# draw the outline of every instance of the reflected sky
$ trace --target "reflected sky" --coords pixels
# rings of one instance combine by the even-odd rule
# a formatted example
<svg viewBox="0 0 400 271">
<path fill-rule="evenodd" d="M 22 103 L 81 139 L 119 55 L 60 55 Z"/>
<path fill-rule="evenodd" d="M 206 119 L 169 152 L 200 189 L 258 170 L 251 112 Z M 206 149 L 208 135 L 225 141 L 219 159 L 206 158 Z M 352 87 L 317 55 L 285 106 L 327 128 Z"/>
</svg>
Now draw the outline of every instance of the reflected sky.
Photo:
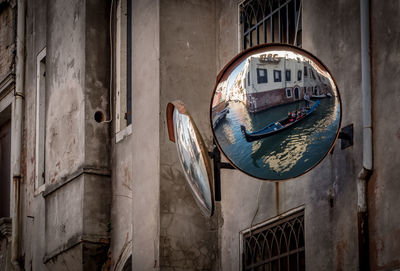
<svg viewBox="0 0 400 271">
<path fill-rule="evenodd" d="M 175 107 L 173 114 L 174 132 L 179 159 L 184 170 L 184 174 L 194 197 L 201 210 L 206 216 L 210 216 L 212 212 L 212 196 L 210 186 L 210 179 L 209 181 L 207 170 L 199 141 L 200 139 L 192 121 L 189 115 L 181 114 Z"/>
</svg>

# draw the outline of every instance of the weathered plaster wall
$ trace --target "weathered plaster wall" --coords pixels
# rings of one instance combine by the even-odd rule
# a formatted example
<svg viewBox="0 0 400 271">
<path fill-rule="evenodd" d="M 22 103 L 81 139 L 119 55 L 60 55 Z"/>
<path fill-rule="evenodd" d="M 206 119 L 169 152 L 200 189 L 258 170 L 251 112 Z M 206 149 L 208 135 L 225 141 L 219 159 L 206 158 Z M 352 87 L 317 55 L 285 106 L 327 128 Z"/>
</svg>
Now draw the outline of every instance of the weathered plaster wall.
<svg viewBox="0 0 400 271">
<path fill-rule="evenodd" d="M 95 122 L 93 116 L 96 109 L 107 113 L 108 103 L 109 54 L 107 29 L 108 23 L 108 8 L 106 4 L 95 1 L 27 1 L 27 20 L 25 112 L 24 179 L 22 194 L 23 209 L 21 222 L 22 227 L 22 252 L 25 262 L 25 268 L 37 270 L 61 270 L 67 265 L 71 270 L 99 269 L 105 260 L 109 238 L 107 230 L 110 219 L 110 196 L 109 142 L 109 125 Z M 45 172 L 46 188 L 43 194 L 34 190 L 35 174 L 36 70 L 36 57 L 43 47 L 47 47 L 46 66 L 46 168 Z"/>
<path fill-rule="evenodd" d="M 212 148 L 211 133 L 209 127 L 209 117 L 208 113 L 212 90 L 215 83 L 215 1 L 160 1 L 160 110 L 161 118 L 159 123 L 160 127 L 160 163 L 161 167 L 160 180 L 160 214 L 161 218 L 160 231 L 160 266 L 162 270 L 218 270 L 217 259 L 217 224 L 218 213 L 211 219 L 203 216 L 196 204 L 184 177 L 177 154 L 175 144 L 169 141 L 167 133 L 165 113 L 168 102 L 178 99 L 183 101 L 191 114 L 205 140 L 206 145 L 211 152 Z"/>
<path fill-rule="evenodd" d="M 0 63 L 0 80 L 2 80 L 7 73 L 12 71 L 14 62 L 15 39 L 16 16 L 15 15 L 16 13 L 13 7 L 15 5 L 14 1 L 2 1 L 0 4 L 0 26 L 1 24 L 0 33 L 0 50 L 1 54 Z"/>
<path fill-rule="evenodd" d="M 343 103 L 343 125 L 355 123 L 355 145 L 345 150 L 335 147 L 333 154 L 329 154 L 324 161 L 312 171 L 301 177 L 277 184 L 255 180 L 237 171 L 224 170 L 222 174 L 222 214 L 224 223 L 220 231 L 221 260 L 222 270 L 238 270 L 240 265 L 239 231 L 249 228 L 257 207 L 257 195 L 260 188 L 259 210 L 253 224 L 267 220 L 294 208 L 303 206 L 305 211 L 306 265 L 308 270 L 357 269 L 357 216 L 356 171 L 361 165 L 361 129 L 359 125 L 361 117 L 360 96 L 353 93 L 360 92 L 359 39 L 358 2 L 334 3 L 327 1 L 304 1 L 303 6 L 303 48 L 318 56 L 330 69 L 337 80 Z M 238 1 L 218 1 L 217 10 L 217 68 L 218 72 L 238 51 Z"/>
<path fill-rule="evenodd" d="M 121 270 L 125 262 L 132 252 L 132 206 L 133 180 L 132 161 L 133 157 L 132 146 L 132 134 L 118 143 L 114 143 L 113 150 L 112 185 L 112 196 L 113 194 L 111 213 L 111 245 L 110 243 L 111 252 L 112 266 L 111 270 Z"/>
<path fill-rule="evenodd" d="M 39 52 L 46 46 L 47 18 L 47 4 L 45 0 L 39 1 L 27 1 L 26 6 L 26 62 L 25 87 L 24 112 L 25 116 L 24 123 L 24 135 L 25 168 L 23 173 L 24 177 L 24 184 L 21 192 L 22 214 L 21 218 L 22 232 L 21 254 L 26 256 L 24 264 L 27 270 L 47 270 L 43 262 L 43 258 L 45 254 L 45 200 L 41 194 L 35 193 L 34 189 L 35 177 L 35 146 L 36 138 L 35 134 L 36 112 L 36 58 Z"/>
<path fill-rule="evenodd" d="M 132 213 L 133 235 L 133 270 L 153 270 L 158 268 L 159 264 L 159 206 L 160 142 L 159 127 L 160 117 L 159 106 L 160 102 L 159 73 L 159 1 L 133 0 L 133 31 L 134 35 L 133 48 L 133 64 L 132 117 L 133 130 L 132 136 L 133 145 L 131 149 L 132 153 L 133 199 Z"/>
<path fill-rule="evenodd" d="M 370 228 L 371 270 L 395 270 L 400 268 L 400 245 L 398 241 L 400 237 L 400 219 L 398 213 L 400 206 L 399 192 L 400 188 L 400 169 L 399 165 L 400 157 L 400 124 L 399 120 L 400 112 L 400 93 L 397 82 L 399 72 L 400 52 L 399 47 L 400 37 L 398 16 L 400 12 L 400 3 L 396 1 L 376 1 L 371 1 L 372 76 L 373 122 L 374 172 L 368 187 L 368 192 Z"/>
</svg>

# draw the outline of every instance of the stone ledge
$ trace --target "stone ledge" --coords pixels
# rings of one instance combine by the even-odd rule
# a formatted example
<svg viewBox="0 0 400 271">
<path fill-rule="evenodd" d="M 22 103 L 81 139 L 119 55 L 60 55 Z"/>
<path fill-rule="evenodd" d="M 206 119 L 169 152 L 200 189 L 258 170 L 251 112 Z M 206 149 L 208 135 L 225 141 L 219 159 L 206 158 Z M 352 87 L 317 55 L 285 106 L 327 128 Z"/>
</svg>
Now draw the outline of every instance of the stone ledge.
<svg viewBox="0 0 400 271">
<path fill-rule="evenodd" d="M 15 83 L 15 74 L 11 72 L 10 72 L 1 78 L 0 79 L 0 99 L 6 96 L 10 90 L 14 88 L 13 87 Z"/>
<path fill-rule="evenodd" d="M 12 219 L 8 217 L 2 217 L 4 218 L 0 218 L 0 239 L 4 238 L 3 237 L 7 238 L 11 237 L 12 229 Z"/>
<path fill-rule="evenodd" d="M 88 243 L 92 244 L 96 244 L 102 246 L 108 246 L 110 242 L 109 238 L 108 236 L 92 235 L 75 235 L 70 238 L 62 245 L 48 254 L 47 252 L 43 258 L 43 263 L 47 263 L 63 253 L 66 252 L 71 249 L 80 244 Z"/>
<path fill-rule="evenodd" d="M 47 184 L 45 190 L 42 195 L 45 198 L 57 190 L 71 182 L 77 179 L 82 175 L 86 174 L 91 175 L 103 176 L 107 177 L 111 177 L 111 171 L 108 169 L 95 167 L 87 166 L 83 166 L 85 167 L 80 167 L 78 170 L 71 174 L 67 176 L 62 177 L 61 179 L 57 181 L 53 184 Z"/>
</svg>

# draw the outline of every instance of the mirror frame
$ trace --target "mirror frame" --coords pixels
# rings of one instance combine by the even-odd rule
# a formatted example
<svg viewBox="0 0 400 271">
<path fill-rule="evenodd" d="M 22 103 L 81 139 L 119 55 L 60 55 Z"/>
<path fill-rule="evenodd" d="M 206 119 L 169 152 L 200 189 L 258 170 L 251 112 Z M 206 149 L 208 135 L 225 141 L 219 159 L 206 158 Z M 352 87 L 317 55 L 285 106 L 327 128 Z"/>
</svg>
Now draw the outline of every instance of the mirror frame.
<svg viewBox="0 0 400 271">
<path fill-rule="evenodd" d="M 209 182 L 211 197 L 211 209 L 209 213 L 207 208 L 206 210 L 197 202 L 196 197 L 193 196 L 194 200 L 199 208 L 202 214 L 207 217 L 211 217 L 213 215 L 215 207 L 214 182 L 211 168 L 211 164 L 207 149 L 203 139 L 193 119 L 182 101 L 178 100 L 174 100 L 176 101 L 169 102 L 166 109 L 167 126 L 169 139 L 176 144 L 177 144 L 175 137 L 173 116 L 174 110 L 177 109 L 179 113 L 188 116 L 191 122 L 195 132 L 195 136 L 196 140 L 199 144 L 201 151 L 201 156 L 203 157 L 206 169 Z M 191 193 L 193 193 L 191 186 L 187 184 Z M 178 156 L 178 159 L 182 168 L 182 163 Z M 186 182 L 190 182 L 187 179 L 185 174 L 184 174 Z"/>
<path fill-rule="evenodd" d="M 315 56 L 309 52 L 301 48 L 289 44 L 273 43 L 267 43 L 265 44 L 257 45 L 239 53 L 230 61 L 225 66 L 218 75 L 211 97 L 209 109 L 209 114 L 210 128 L 212 132 L 214 141 L 217 147 L 223 155 L 235 169 L 236 169 L 251 177 L 264 181 L 277 182 L 292 180 L 304 175 L 312 170 L 324 160 L 329 153 L 331 153 L 336 144 L 339 134 L 342 122 L 342 104 L 339 89 L 336 81 L 329 69 Z M 212 125 L 212 106 L 216 90 L 221 80 L 228 77 L 231 73 L 241 61 L 253 54 L 262 53 L 267 49 L 274 50 L 280 50 L 284 49 L 304 55 L 308 57 L 318 65 L 319 65 L 328 72 L 331 77 L 336 88 L 336 92 L 340 108 L 338 130 L 337 128 L 335 139 L 329 149 L 319 161 L 301 174 L 289 178 L 275 179 L 264 179 L 253 175 L 239 168 L 225 153 L 219 143 Z"/>
</svg>

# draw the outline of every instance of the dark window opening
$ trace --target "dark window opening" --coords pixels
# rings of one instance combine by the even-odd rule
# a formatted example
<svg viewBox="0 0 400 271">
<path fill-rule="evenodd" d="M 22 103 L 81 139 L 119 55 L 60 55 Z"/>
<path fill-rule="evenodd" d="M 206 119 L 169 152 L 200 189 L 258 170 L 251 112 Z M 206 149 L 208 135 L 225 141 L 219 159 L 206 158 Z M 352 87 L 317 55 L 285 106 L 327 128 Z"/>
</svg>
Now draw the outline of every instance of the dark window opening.
<svg viewBox="0 0 400 271">
<path fill-rule="evenodd" d="M 243 235 L 242 270 L 290 270 L 301 271 L 305 270 L 305 251 L 304 228 L 304 212 L 300 212 L 279 220 L 275 222 L 250 231 Z"/>
<path fill-rule="evenodd" d="M 302 72 L 300 69 L 298 72 L 298 81 L 301 81 L 302 79 Z"/>
<path fill-rule="evenodd" d="M 282 81 L 281 76 L 281 71 L 279 70 L 274 70 L 274 82 L 280 82 Z"/>
<path fill-rule="evenodd" d="M 302 17 L 300 9 L 300 4 L 301 0 L 248 0 L 240 4 L 240 17 L 242 44 L 242 48 L 243 50 L 259 44 L 268 43 L 275 43 L 273 42 L 292 44 L 301 47 L 302 39 Z"/>
<path fill-rule="evenodd" d="M 286 89 L 286 95 L 288 98 L 292 97 L 292 90 L 290 89 Z"/>
<path fill-rule="evenodd" d="M 286 70 L 286 81 L 291 81 L 291 70 Z"/>
<path fill-rule="evenodd" d="M 267 83 L 268 82 L 267 73 L 267 69 L 263 69 L 257 68 L 257 83 L 259 84 L 263 83 Z"/>
<path fill-rule="evenodd" d="M 248 72 L 247 77 L 248 86 L 250 86 L 250 72 Z"/>
<path fill-rule="evenodd" d="M 0 218 L 5 217 L 10 217 L 10 189 L 11 177 L 10 173 L 11 165 L 11 121 L 9 118 L 7 121 L 0 123 Z"/>
<path fill-rule="evenodd" d="M 308 71 L 307 67 L 304 67 L 304 75 L 305 77 L 308 76 L 308 72 L 306 71 Z"/>
</svg>

